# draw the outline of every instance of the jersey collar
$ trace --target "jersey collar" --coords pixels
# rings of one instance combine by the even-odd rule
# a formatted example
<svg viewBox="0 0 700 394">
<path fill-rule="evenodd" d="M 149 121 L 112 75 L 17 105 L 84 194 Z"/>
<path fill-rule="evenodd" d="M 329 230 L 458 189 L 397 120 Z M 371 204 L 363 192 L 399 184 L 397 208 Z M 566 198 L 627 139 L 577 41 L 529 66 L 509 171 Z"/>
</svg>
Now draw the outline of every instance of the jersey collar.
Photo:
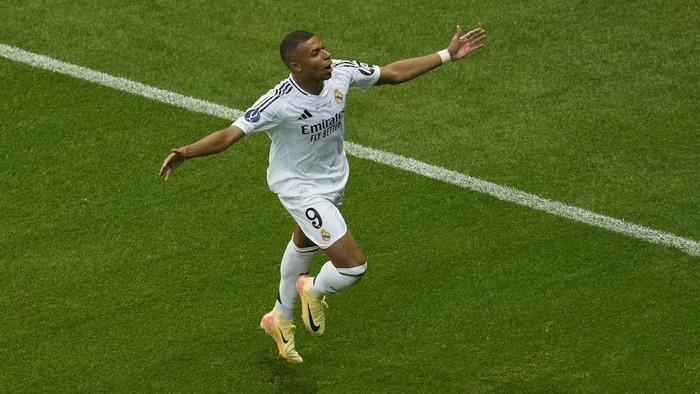
<svg viewBox="0 0 700 394">
<path fill-rule="evenodd" d="M 300 86 L 298 84 L 295 80 L 293 76 L 294 75 L 290 73 L 289 80 L 292 85 L 301 93 L 306 96 L 317 96 L 305 90 Z M 326 88 L 326 81 L 323 81 L 323 87 L 321 91 L 318 95 L 319 96 L 323 95 L 324 92 Z"/>
</svg>

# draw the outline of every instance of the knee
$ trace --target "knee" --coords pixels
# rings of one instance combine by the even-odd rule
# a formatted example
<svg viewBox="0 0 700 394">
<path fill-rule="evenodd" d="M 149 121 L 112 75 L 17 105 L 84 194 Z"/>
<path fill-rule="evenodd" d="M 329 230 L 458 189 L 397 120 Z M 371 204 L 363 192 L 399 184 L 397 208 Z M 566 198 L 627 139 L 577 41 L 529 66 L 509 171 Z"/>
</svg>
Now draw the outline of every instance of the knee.
<svg viewBox="0 0 700 394">
<path fill-rule="evenodd" d="M 327 255 L 335 267 L 350 268 L 358 267 L 366 264 L 366 260 L 364 254 L 358 246 L 351 234 L 348 232 L 335 243 L 325 250 Z"/>
<path fill-rule="evenodd" d="M 367 263 L 366 259 L 362 252 L 358 250 L 358 253 L 352 257 L 349 265 L 353 267 L 357 267 L 364 266 L 366 270 Z"/>
</svg>

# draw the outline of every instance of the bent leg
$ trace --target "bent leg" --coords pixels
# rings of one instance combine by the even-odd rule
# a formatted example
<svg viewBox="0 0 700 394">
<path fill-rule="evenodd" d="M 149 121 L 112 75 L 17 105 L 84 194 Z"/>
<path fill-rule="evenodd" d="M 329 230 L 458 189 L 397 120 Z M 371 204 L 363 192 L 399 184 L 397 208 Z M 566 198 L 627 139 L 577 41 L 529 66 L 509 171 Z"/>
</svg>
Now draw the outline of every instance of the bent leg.
<svg viewBox="0 0 700 394">
<path fill-rule="evenodd" d="M 365 257 L 356 242 L 349 229 L 341 238 L 329 247 L 325 249 L 325 253 L 336 268 L 350 268 L 359 266 L 366 263 Z"/>
<path fill-rule="evenodd" d="M 325 251 L 330 260 L 323 265 L 318 275 L 314 278 L 311 289 L 314 294 L 318 296 L 335 293 L 358 282 L 364 275 L 367 268 L 367 264 L 364 256 L 351 233 L 349 231 Z"/>
<path fill-rule="evenodd" d="M 297 287 L 302 303 L 302 319 L 307 330 L 314 336 L 322 336 L 325 331 L 325 315 L 324 308 L 328 307 L 325 301 L 325 295 L 335 293 L 358 282 L 364 276 L 367 266 L 364 256 L 351 233 L 347 230 L 338 240 L 326 248 L 325 252 L 330 260 L 324 264 L 316 277 L 302 276 L 297 280 Z"/>
</svg>

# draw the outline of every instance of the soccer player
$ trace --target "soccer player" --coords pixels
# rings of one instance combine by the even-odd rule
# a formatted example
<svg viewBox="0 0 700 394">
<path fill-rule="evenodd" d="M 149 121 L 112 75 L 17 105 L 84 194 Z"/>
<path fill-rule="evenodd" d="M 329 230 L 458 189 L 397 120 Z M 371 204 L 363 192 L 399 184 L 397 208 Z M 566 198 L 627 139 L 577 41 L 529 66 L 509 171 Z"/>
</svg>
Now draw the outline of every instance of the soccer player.
<svg viewBox="0 0 700 394">
<path fill-rule="evenodd" d="M 332 59 L 321 38 L 307 31 L 295 31 L 288 34 L 280 45 L 281 58 L 291 72 L 289 76 L 257 100 L 243 115 L 227 128 L 215 132 L 189 145 L 172 150 L 163 163 L 159 173 L 168 180 L 176 168 L 188 159 L 214 154 L 225 150 L 241 139 L 265 131 L 271 139 L 267 177 L 268 185 L 294 219 L 294 231 L 281 260 L 279 291 L 273 310 L 262 317 L 260 325 L 276 342 L 280 356 L 292 363 L 303 362 L 295 347 L 295 327 L 292 322 L 296 299 L 301 298 L 302 319 L 307 330 L 315 337 L 325 333 L 325 295 L 335 293 L 360 281 L 367 268 L 366 259 L 349 230 L 339 210 L 349 172 L 348 162 L 343 149 L 345 106 L 348 90 L 354 87 L 366 90 L 375 85 L 404 83 L 450 61 L 458 60 L 483 47 L 486 32 L 479 27 L 464 34 L 458 25 L 456 31 L 446 49 L 423 56 L 400 60 L 384 66 L 376 66 L 354 61 Z M 315 277 L 308 276 L 311 261 L 319 249 L 323 250 L 328 259 Z"/>
</svg>

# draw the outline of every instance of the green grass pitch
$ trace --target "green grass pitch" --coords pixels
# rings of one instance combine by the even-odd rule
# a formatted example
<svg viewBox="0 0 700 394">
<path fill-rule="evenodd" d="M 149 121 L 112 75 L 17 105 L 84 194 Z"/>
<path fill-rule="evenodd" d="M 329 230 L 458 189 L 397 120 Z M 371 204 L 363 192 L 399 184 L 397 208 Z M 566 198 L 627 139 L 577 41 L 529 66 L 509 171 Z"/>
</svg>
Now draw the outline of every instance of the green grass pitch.
<svg viewBox="0 0 700 394">
<path fill-rule="evenodd" d="M 275 345 L 258 327 L 259 318 L 274 305 L 281 255 L 291 233 L 291 220 L 264 183 L 269 139 L 259 135 L 220 155 L 188 162 L 165 184 L 156 173 L 168 151 L 228 125 L 229 121 L 198 114 L 0 57 L 0 392 L 563 392 L 698 392 L 700 381 L 700 259 L 673 249 L 516 205 L 352 156 L 344 215 L 369 260 L 369 272 L 360 284 L 329 298 L 327 335 L 310 338 L 297 316 L 297 348 L 306 362 L 290 366 L 277 357 Z M 405 0 L 401 2 L 339 1 L 234 1 L 0 1 L 0 43 L 241 110 L 287 75 L 276 50 L 286 31 L 302 28 L 318 33 L 333 56 L 380 64 L 443 49 L 459 23 L 488 30 L 487 47 L 464 61 L 447 65 L 404 85 L 350 93 L 346 124 L 347 139 L 686 238 L 700 241 L 700 76 L 700 5 L 687 0 L 489 2 Z"/>
</svg>

